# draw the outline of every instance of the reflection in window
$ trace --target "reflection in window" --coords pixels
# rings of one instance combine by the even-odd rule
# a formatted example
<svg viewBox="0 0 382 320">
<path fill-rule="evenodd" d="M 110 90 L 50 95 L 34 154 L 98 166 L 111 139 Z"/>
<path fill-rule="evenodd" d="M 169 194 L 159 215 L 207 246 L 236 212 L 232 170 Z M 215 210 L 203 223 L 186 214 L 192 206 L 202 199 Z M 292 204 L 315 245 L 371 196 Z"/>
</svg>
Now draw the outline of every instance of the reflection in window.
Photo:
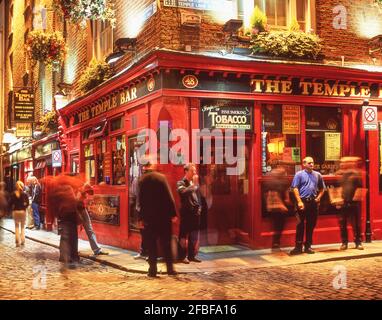
<svg viewBox="0 0 382 320">
<path fill-rule="evenodd" d="M 320 107 L 306 107 L 306 155 L 313 157 L 315 164 L 315 169 L 324 175 L 334 175 L 339 168 L 338 160 L 340 160 L 342 152 L 342 112 L 341 108 Z"/>
<path fill-rule="evenodd" d="M 255 6 L 257 6 L 263 11 L 266 13 L 268 19 L 268 23 L 273 26 L 283 26 L 283 27 L 287 26 L 288 0 L 255 0 Z"/>
<path fill-rule="evenodd" d="M 94 145 L 92 144 L 88 144 L 84 146 L 85 166 L 85 177 L 87 181 L 89 181 L 94 180 L 95 176 L 95 168 L 94 149 Z"/>
<path fill-rule="evenodd" d="M 293 175 L 300 169 L 301 157 L 301 149 L 300 134 L 283 133 L 283 129 L 282 125 L 283 121 L 282 105 L 266 105 L 263 110 L 262 117 L 262 125 L 263 129 L 262 136 L 262 170 L 263 174 L 267 174 L 277 167 L 282 166 L 284 167 L 288 175 Z M 297 132 L 299 132 L 299 128 L 296 128 Z"/>
<path fill-rule="evenodd" d="M 126 136 L 123 135 L 116 137 L 115 136 L 112 140 L 112 144 L 113 172 L 113 184 L 118 185 L 123 185 L 127 182 L 125 182 L 126 168 L 126 150 L 125 137 Z"/>
</svg>

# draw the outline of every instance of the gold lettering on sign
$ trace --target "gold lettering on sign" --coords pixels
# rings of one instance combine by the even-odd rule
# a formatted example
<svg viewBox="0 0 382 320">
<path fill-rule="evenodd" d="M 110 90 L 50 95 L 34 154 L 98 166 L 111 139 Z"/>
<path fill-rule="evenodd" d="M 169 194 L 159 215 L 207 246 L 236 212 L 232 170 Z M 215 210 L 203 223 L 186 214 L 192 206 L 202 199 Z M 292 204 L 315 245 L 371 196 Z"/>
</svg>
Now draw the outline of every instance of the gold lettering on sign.
<svg viewBox="0 0 382 320">
<path fill-rule="evenodd" d="M 345 97 L 346 95 L 346 93 L 350 93 L 351 89 L 352 88 L 348 85 L 340 84 L 342 85 L 339 85 L 340 90 L 339 91 L 339 96 L 341 97 Z"/>
<path fill-rule="evenodd" d="M 305 95 L 309 95 L 309 88 L 313 87 L 312 86 L 312 83 L 303 81 L 300 84 L 300 88 L 302 88 L 302 94 Z"/>
<path fill-rule="evenodd" d="M 337 97 L 338 95 L 338 84 L 336 83 L 332 86 L 331 87 L 329 83 L 325 83 L 324 86 L 324 95 L 327 96 L 333 96 Z"/>
<path fill-rule="evenodd" d="M 313 83 L 313 95 L 324 95 L 323 86 L 323 84 L 321 83 Z"/>
<path fill-rule="evenodd" d="M 380 84 L 379 87 L 379 98 L 382 98 L 382 84 Z"/>
<path fill-rule="evenodd" d="M 291 89 L 292 83 L 291 81 L 281 81 L 282 87 L 281 93 L 284 94 L 291 94 L 292 92 L 292 87 Z"/>
<path fill-rule="evenodd" d="M 78 114 L 79 122 L 82 122 L 87 120 L 90 119 L 90 115 L 89 110 L 84 110 L 86 111 L 81 112 Z"/>
<path fill-rule="evenodd" d="M 263 86 L 265 82 L 264 80 L 254 79 L 253 79 L 251 84 L 252 86 L 254 85 L 255 87 L 254 92 L 258 93 L 262 93 L 263 92 L 262 87 Z"/>
<path fill-rule="evenodd" d="M 360 87 L 360 91 L 361 97 L 362 97 L 366 98 L 371 97 L 371 90 L 369 86 L 362 86 Z"/>
<path fill-rule="evenodd" d="M 280 83 L 280 81 L 276 80 L 266 80 L 266 93 L 280 93 L 279 87 Z"/>
</svg>

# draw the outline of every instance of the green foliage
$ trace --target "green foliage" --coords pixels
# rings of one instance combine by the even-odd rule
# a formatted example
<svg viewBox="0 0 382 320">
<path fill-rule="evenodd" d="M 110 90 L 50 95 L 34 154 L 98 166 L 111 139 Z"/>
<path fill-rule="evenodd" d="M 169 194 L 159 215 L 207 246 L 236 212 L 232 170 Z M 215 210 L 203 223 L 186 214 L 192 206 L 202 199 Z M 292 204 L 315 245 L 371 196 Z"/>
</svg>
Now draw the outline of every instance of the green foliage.
<svg viewBox="0 0 382 320">
<path fill-rule="evenodd" d="M 64 38 L 60 32 L 44 32 L 39 30 L 28 32 L 28 35 L 25 46 L 28 56 L 35 64 L 38 60 L 54 70 L 57 70 L 61 63 L 64 61 L 67 50 L 66 44 Z"/>
<path fill-rule="evenodd" d="M 266 14 L 262 11 L 260 10 L 258 6 L 257 5 L 254 9 L 250 18 L 250 24 L 252 28 L 256 30 L 257 33 L 266 31 L 267 27 L 267 18 Z"/>
<path fill-rule="evenodd" d="M 113 70 L 106 62 L 98 61 L 94 59 L 90 63 L 89 67 L 85 69 L 80 78 L 78 83 L 79 85 L 79 89 L 84 93 L 94 88 L 103 82 L 108 79 L 113 75 Z"/>
<path fill-rule="evenodd" d="M 58 117 L 55 111 L 53 110 L 46 113 L 42 116 L 41 115 L 40 120 L 39 129 L 41 130 L 42 134 L 48 134 L 57 130 L 58 126 Z"/>
<path fill-rule="evenodd" d="M 273 31 L 269 33 L 264 32 L 252 35 L 252 45 L 251 47 L 253 54 L 261 53 L 276 57 L 295 58 L 300 58 L 317 59 L 322 50 L 321 40 L 316 34 L 309 34 L 299 31 Z"/>
<path fill-rule="evenodd" d="M 115 27 L 116 22 L 114 6 L 114 0 L 54 0 L 54 8 L 56 12 L 60 12 L 73 23 L 79 25 L 84 28 L 86 27 L 86 20 L 95 20 L 99 19 L 103 20 L 107 20 L 111 23 L 112 27 Z"/>
</svg>

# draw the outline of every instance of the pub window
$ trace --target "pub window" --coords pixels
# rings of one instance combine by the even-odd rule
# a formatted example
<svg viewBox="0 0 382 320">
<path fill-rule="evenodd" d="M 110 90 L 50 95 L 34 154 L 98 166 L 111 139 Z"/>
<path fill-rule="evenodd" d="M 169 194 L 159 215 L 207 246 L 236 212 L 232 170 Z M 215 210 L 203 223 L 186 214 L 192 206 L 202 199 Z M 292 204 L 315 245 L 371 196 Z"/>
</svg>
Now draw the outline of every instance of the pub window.
<svg viewBox="0 0 382 320">
<path fill-rule="evenodd" d="M 312 156 L 315 162 L 315 169 L 324 175 L 333 175 L 339 170 L 339 164 L 338 164 L 342 154 L 342 112 L 341 108 L 320 107 L 306 107 L 305 111 L 306 119 L 306 156 Z"/>
<path fill-rule="evenodd" d="M 84 141 L 89 139 L 89 136 L 92 129 L 90 128 L 85 130 L 84 130 L 82 134 L 82 140 Z"/>
<path fill-rule="evenodd" d="M 113 185 L 123 185 L 127 182 L 125 181 L 126 171 L 126 151 L 125 134 L 120 136 L 114 137 L 112 139 L 112 157 L 113 165 L 112 163 L 113 171 Z"/>
<path fill-rule="evenodd" d="M 103 140 L 99 140 L 95 141 L 97 153 L 96 151 L 96 156 L 97 162 L 96 160 L 97 174 L 97 182 L 98 184 L 102 182 L 104 182 L 104 171 L 105 163 L 106 143 L 106 139 L 101 139 Z"/>
<path fill-rule="evenodd" d="M 111 120 L 110 129 L 110 131 L 115 131 L 121 129 L 123 129 L 124 125 L 123 123 L 124 121 L 124 117 L 121 117 Z"/>
<path fill-rule="evenodd" d="M 75 174 L 79 174 L 80 173 L 79 162 L 79 154 L 73 154 L 75 155 L 71 155 L 71 165 L 70 163 L 71 169 L 71 173 Z"/>
<path fill-rule="evenodd" d="M 111 25 L 109 21 L 105 20 L 106 21 L 99 20 L 95 20 L 91 22 L 91 28 L 93 43 L 93 57 L 100 61 L 104 59 L 108 55 L 113 52 L 113 30 Z"/>
<path fill-rule="evenodd" d="M 87 181 L 93 181 L 94 183 L 95 175 L 95 167 L 94 148 L 94 144 L 92 143 L 84 146 L 85 167 L 85 177 Z"/>
<path fill-rule="evenodd" d="M 285 29 L 293 19 L 297 20 L 302 31 L 308 31 L 312 26 L 312 16 L 314 13 L 314 0 L 254 0 L 250 2 L 252 0 L 236 0 L 238 13 L 238 18 L 248 20 L 252 13 L 254 7 L 258 6 L 262 11 L 266 13 L 270 27 L 277 29 Z"/>
<path fill-rule="evenodd" d="M 300 106 L 285 106 L 268 104 L 263 108 L 262 119 L 262 171 L 264 175 L 269 174 L 272 170 L 281 166 L 284 167 L 288 175 L 293 175 L 300 169 L 301 159 L 301 146 L 300 123 Z"/>
</svg>

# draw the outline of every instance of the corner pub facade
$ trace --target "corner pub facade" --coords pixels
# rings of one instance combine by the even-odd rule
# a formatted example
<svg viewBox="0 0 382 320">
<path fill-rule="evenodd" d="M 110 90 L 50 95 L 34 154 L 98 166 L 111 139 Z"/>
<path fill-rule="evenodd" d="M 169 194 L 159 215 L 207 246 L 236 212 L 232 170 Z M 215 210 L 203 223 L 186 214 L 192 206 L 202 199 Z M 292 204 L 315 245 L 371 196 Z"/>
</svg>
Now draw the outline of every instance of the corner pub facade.
<svg viewBox="0 0 382 320">
<path fill-rule="evenodd" d="M 92 91 L 59 110 L 64 126 L 67 148 L 65 171 L 81 173 L 95 187 L 95 194 L 88 204 L 97 236 L 101 243 L 137 250 L 141 246 L 133 194 L 142 169 L 137 160 L 139 130 L 150 128 L 159 135 L 159 128 L 165 124 L 170 129 L 186 129 L 190 134 L 190 154 L 197 146 L 191 135 L 192 129 L 213 129 L 206 110 L 215 109 L 214 116 L 223 110 L 225 114 L 243 114 L 240 125 L 247 128 L 245 136 L 245 171 L 239 175 L 226 175 L 227 164 L 203 164 L 203 158 L 197 166 L 203 191 L 209 208 L 206 220 L 206 228 L 201 237 L 201 245 L 237 244 L 252 248 L 270 248 L 272 243 L 272 222 L 264 208 L 264 186 L 273 168 L 281 164 L 286 168 L 289 183 L 300 168 L 302 159 L 309 155 L 315 159 L 315 169 L 322 173 L 327 187 L 338 184 L 337 170 L 340 157 L 354 154 L 365 160 L 365 132 L 362 126 L 362 104 L 367 98 L 372 106 L 382 107 L 382 79 L 379 73 L 356 69 L 298 62 L 262 61 L 248 57 L 194 54 L 158 49 Z M 370 219 L 372 239 L 382 239 L 382 211 L 380 207 L 381 142 L 380 131 L 369 131 L 370 189 Z M 319 216 L 314 235 L 314 244 L 337 243 L 340 239 L 336 208 L 331 206 L 326 192 L 320 206 Z M 167 176 L 179 209 L 179 198 L 176 192 L 176 181 L 183 177 L 183 164 L 159 164 L 159 170 Z M 281 247 L 294 245 L 296 218 L 291 204 L 281 240 Z M 362 204 L 362 227 L 365 234 L 366 204 Z M 212 143 L 212 155 L 220 145 Z M 174 227 L 174 235 L 178 230 L 178 222 Z"/>
</svg>

